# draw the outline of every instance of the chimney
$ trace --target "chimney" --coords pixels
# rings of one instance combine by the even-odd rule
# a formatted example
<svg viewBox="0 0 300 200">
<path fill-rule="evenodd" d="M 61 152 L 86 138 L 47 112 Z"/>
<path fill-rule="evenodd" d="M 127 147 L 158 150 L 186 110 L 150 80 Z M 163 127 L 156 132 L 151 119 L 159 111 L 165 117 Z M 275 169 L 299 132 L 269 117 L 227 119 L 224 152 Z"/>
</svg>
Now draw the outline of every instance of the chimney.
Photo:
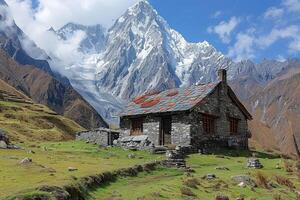
<svg viewBox="0 0 300 200">
<path fill-rule="evenodd" d="M 221 81 L 225 83 L 227 83 L 227 73 L 226 69 L 219 69 L 218 71 L 219 81 Z"/>
</svg>

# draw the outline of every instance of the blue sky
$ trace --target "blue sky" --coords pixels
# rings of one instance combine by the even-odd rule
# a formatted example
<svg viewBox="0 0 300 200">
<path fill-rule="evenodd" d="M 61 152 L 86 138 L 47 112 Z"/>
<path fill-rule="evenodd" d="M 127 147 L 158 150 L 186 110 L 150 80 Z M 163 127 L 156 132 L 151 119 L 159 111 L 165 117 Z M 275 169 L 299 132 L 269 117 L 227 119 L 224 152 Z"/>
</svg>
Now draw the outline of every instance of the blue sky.
<svg viewBox="0 0 300 200">
<path fill-rule="evenodd" d="M 181 33 L 187 41 L 196 42 L 206 40 L 224 54 L 236 60 L 247 59 L 251 59 L 258 62 L 265 58 L 280 60 L 291 57 L 300 57 L 300 0 L 204 0 L 149 0 L 151 4 L 158 12 L 169 24 L 174 29 Z M 32 0 L 34 8 L 39 0 Z"/>
<path fill-rule="evenodd" d="M 201 0 L 150 0 L 151 4 L 155 7 L 159 14 L 167 20 L 171 27 L 180 32 L 189 41 L 194 42 L 206 40 L 216 47 L 221 52 L 237 59 L 240 57 L 244 59 L 248 57 L 256 61 L 259 61 L 265 58 L 270 58 L 281 59 L 289 57 L 300 57 L 300 37 L 297 38 L 300 28 L 300 0 L 294 0 L 283 1 L 279 0 L 211 0 L 207 1 Z M 213 28 L 223 23 L 228 25 L 231 19 L 236 22 L 235 26 L 225 38 L 222 29 L 217 29 Z M 224 29 L 226 30 L 226 26 L 223 26 Z"/>
</svg>

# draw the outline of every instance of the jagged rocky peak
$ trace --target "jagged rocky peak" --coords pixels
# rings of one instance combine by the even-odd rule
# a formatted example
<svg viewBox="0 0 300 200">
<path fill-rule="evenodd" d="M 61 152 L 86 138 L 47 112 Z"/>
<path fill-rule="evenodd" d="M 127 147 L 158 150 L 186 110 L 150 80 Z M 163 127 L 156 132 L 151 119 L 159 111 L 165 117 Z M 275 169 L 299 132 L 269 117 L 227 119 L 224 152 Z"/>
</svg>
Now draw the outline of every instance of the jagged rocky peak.
<svg viewBox="0 0 300 200">
<path fill-rule="evenodd" d="M 80 44 L 79 50 L 84 53 L 97 53 L 101 52 L 104 48 L 105 47 L 106 31 L 104 27 L 99 24 L 88 26 L 80 24 L 70 22 L 65 25 L 58 30 L 56 31 L 52 29 L 50 31 L 54 32 L 58 35 L 60 39 L 65 40 L 67 40 L 74 36 L 75 33 L 81 32 L 84 34 L 83 38 Z"/>
</svg>

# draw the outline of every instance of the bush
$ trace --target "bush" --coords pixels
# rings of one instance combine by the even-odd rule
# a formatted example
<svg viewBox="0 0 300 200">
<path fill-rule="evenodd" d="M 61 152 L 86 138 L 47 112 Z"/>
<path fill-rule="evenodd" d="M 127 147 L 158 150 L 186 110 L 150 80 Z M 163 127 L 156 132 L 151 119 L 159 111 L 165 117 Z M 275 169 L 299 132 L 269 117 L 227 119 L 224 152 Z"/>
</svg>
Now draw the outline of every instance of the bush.
<svg viewBox="0 0 300 200">
<path fill-rule="evenodd" d="M 196 178 L 189 178 L 185 180 L 184 180 L 183 184 L 188 187 L 197 189 L 200 184 L 199 180 Z"/>
<path fill-rule="evenodd" d="M 290 188 L 290 189 L 294 189 L 295 187 L 293 183 L 294 182 L 291 182 L 288 178 L 281 176 L 276 175 L 275 178 L 276 182 L 281 185 L 284 185 Z"/>
<path fill-rule="evenodd" d="M 192 191 L 190 188 L 185 187 L 181 187 L 180 191 L 181 189 L 181 194 L 184 195 L 194 197 L 196 197 L 196 194 L 193 192 Z"/>
<path fill-rule="evenodd" d="M 292 163 L 285 159 L 284 162 L 284 167 L 286 172 L 293 172 L 293 167 Z"/>
<path fill-rule="evenodd" d="M 257 186 L 259 186 L 263 188 L 267 189 L 271 188 L 269 186 L 269 181 L 267 177 L 263 174 L 261 172 L 257 172 L 255 178 L 256 176 L 256 182 Z"/>
</svg>

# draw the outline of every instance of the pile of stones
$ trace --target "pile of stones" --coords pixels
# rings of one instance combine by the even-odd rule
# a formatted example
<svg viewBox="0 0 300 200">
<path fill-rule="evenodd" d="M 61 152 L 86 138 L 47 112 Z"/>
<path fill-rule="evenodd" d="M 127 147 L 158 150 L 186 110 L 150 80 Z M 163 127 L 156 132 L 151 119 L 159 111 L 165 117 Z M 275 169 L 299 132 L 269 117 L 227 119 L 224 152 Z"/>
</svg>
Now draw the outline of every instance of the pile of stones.
<svg viewBox="0 0 300 200">
<path fill-rule="evenodd" d="M 258 169 L 263 168 L 263 166 L 260 162 L 259 159 L 255 158 L 249 158 L 247 163 L 247 167 L 249 168 L 253 168 Z"/>
<path fill-rule="evenodd" d="M 141 135 L 137 136 L 129 136 L 123 137 L 119 139 L 114 141 L 114 146 L 118 146 L 124 148 L 124 149 L 135 150 L 149 150 L 153 148 L 153 145 L 150 140 L 149 140 L 147 135 Z"/>
<path fill-rule="evenodd" d="M 179 146 L 178 146 L 174 149 L 176 150 L 167 150 L 166 153 L 166 158 L 168 158 L 164 161 L 164 165 L 168 167 L 175 167 L 182 168 L 186 168 L 186 163 L 184 159 L 184 155 L 182 151 L 181 151 Z"/>
</svg>

